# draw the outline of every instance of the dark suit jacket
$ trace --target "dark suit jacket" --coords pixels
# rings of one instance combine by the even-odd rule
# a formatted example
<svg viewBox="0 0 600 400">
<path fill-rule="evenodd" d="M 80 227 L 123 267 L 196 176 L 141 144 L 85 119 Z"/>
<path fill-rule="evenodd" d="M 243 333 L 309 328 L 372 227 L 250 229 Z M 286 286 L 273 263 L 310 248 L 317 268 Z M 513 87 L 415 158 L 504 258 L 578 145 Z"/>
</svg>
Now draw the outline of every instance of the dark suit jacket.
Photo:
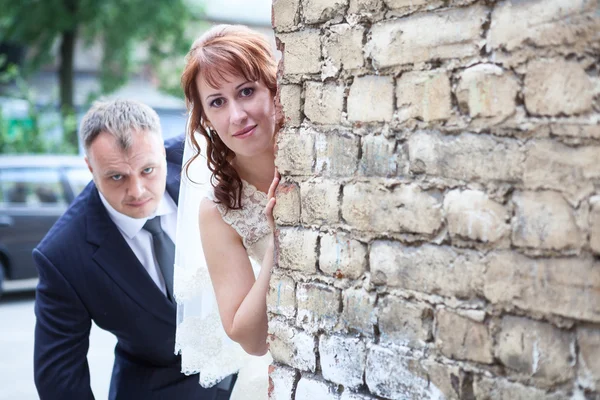
<svg viewBox="0 0 600 400">
<path fill-rule="evenodd" d="M 103 205 L 93 181 L 77 198 L 33 252 L 40 278 L 36 293 L 35 311 L 37 319 L 35 331 L 34 371 L 37 390 L 42 400 L 68 399 L 79 400 L 93 399 L 86 355 L 88 350 L 90 329 L 92 320 L 101 328 L 113 333 L 118 338 L 109 396 L 111 400 L 161 399 L 196 400 L 212 400 L 224 395 L 218 388 L 203 389 L 199 384 L 197 375 L 185 376 L 180 372 L 181 364 L 180 357 L 174 354 L 176 306 L 168 300 L 152 280 L 129 247 Z M 183 148 L 183 136 L 165 143 L 167 151 L 167 191 L 177 203 L 178 197 Z"/>
</svg>

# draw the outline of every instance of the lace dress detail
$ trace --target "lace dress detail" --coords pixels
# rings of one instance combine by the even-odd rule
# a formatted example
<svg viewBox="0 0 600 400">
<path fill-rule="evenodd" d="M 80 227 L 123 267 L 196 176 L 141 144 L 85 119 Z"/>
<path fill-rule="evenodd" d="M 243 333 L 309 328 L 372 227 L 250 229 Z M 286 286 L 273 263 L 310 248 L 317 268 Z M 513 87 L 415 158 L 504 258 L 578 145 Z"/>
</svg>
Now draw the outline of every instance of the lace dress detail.
<svg viewBox="0 0 600 400">
<path fill-rule="evenodd" d="M 229 210 L 222 204 L 217 204 L 217 207 L 221 214 L 224 221 L 235 229 L 241 237 L 250 257 L 258 263 L 262 263 L 262 258 L 265 250 L 259 241 L 264 238 L 271 232 L 264 211 L 267 204 L 267 195 L 263 192 L 259 191 L 256 187 L 246 181 L 242 181 L 243 185 L 242 192 L 242 208 L 237 210 Z"/>
</svg>

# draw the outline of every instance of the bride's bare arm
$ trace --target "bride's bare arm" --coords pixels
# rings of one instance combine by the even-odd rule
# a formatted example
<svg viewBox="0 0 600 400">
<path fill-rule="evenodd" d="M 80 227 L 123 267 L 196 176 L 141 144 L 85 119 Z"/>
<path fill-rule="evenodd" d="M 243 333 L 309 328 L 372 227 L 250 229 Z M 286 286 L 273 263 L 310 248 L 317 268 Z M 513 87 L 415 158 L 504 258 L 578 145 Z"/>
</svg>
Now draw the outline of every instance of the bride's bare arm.
<svg viewBox="0 0 600 400">
<path fill-rule="evenodd" d="M 266 299 L 273 262 L 273 239 L 272 234 L 262 263 L 260 272 L 256 280 L 245 248 L 239 235 L 231 226 L 224 222 L 219 211 L 213 202 L 205 199 L 201 202 L 199 217 L 202 244 L 209 272 L 215 292 L 221 319 L 225 331 L 230 338 L 239 343 L 247 353 L 255 355 L 264 355 L 268 349 L 266 342 L 267 334 L 267 322 Z M 275 199 L 274 195 L 279 179 L 277 173 L 268 194 L 269 201 L 265 210 L 269 224 L 274 229 L 273 215 L 272 215 Z"/>
</svg>

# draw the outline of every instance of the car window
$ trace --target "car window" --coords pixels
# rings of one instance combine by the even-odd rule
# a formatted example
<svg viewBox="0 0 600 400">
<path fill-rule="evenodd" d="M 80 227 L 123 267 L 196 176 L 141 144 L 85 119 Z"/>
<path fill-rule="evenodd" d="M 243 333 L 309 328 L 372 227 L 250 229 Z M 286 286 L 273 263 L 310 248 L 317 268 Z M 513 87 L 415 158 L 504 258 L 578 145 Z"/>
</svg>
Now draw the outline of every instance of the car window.
<svg viewBox="0 0 600 400">
<path fill-rule="evenodd" d="M 60 179 L 60 175 L 58 171 L 53 169 L 29 168 L 8 168 L 0 170 L 0 203 L 11 206 L 35 205 L 48 206 L 64 205 L 68 203 L 65 198 Z"/>
<path fill-rule="evenodd" d="M 78 195 L 92 179 L 92 175 L 88 169 L 84 167 L 80 168 L 72 168 L 65 170 L 65 174 L 70 185 L 73 191 L 74 196 Z"/>
</svg>

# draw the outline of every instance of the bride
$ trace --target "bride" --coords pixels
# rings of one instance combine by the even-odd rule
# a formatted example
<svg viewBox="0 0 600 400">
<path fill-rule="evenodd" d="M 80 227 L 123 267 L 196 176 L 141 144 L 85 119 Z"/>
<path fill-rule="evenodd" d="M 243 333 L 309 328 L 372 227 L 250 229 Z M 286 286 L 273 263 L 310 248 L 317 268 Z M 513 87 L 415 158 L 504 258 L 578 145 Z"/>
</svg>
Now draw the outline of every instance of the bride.
<svg viewBox="0 0 600 400">
<path fill-rule="evenodd" d="M 175 295 L 178 305 L 178 319 L 176 350 L 182 354 L 183 373 L 199 373 L 202 386 L 213 386 L 231 374 L 239 371 L 231 399 L 267 399 L 268 367 L 272 360 L 268 352 L 266 298 L 273 261 L 275 192 L 279 179 L 274 163 L 274 137 L 278 124 L 275 106 L 277 65 L 266 37 L 243 26 L 219 25 L 211 29 L 196 40 L 188 54 L 181 81 L 190 113 L 184 158 L 190 159 L 184 169 L 179 204 L 175 282 Z"/>
</svg>

